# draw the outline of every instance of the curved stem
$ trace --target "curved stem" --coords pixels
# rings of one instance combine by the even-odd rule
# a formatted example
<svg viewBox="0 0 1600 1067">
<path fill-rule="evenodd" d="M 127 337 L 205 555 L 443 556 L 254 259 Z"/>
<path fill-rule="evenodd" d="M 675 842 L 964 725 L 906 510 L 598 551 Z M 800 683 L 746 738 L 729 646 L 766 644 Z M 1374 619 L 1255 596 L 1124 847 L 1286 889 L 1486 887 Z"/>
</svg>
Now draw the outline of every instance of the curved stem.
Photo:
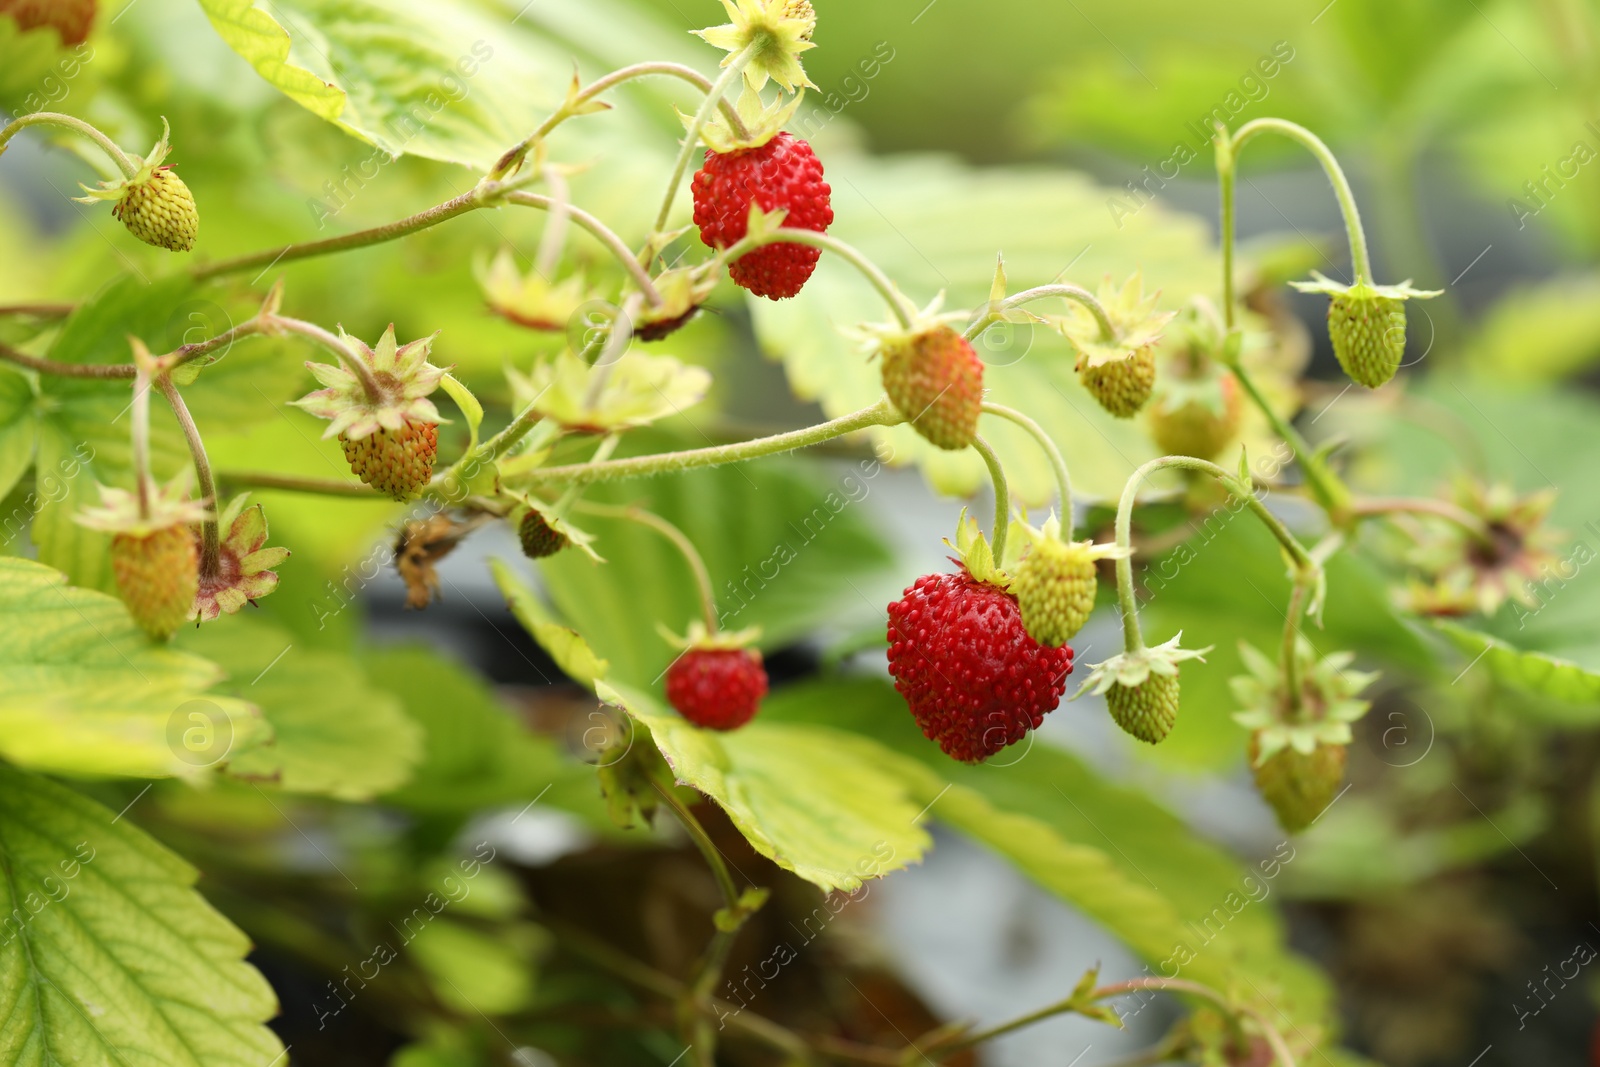
<svg viewBox="0 0 1600 1067">
<path fill-rule="evenodd" d="M 544 178 L 550 189 L 549 217 L 537 249 L 534 265 L 536 272 L 547 280 L 551 279 L 557 270 L 569 227 L 571 201 L 569 184 L 557 168 L 547 166 L 544 170 Z"/>
<path fill-rule="evenodd" d="M 708 632 L 715 634 L 719 629 L 714 590 L 709 572 L 698 549 L 679 527 L 658 515 L 636 506 L 620 506 L 581 501 L 574 504 L 576 510 L 597 516 L 623 519 L 641 524 L 654 530 L 670 541 L 685 559 L 693 574 L 699 595 L 703 617 Z"/>
<path fill-rule="evenodd" d="M 1316 454 L 1314 449 L 1291 423 L 1276 412 L 1251 376 L 1236 358 L 1228 366 L 1275 432 L 1290 445 L 1298 460 L 1308 488 L 1336 525 L 1342 525 L 1349 519 L 1350 491 Z"/>
<path fill-rule="evenodd" d="M 613 321 L 604 347 L 589 372 L 583 403 L 585 412 L 594 412 L 599 404 L 614 368 L 627 352 L 632 336 L 632 324 L 639 312 L 642 301 L 640 294 L 630 293 L 624 300 L 619 313 Z"/>
<path fill-rule="evenodd" d="M 614 460 L 596 464 L 578 464 L 540 468 L 529 472 L 518 480 L 527 484 L 588 483 L 654 475 L 672 471 L 729 464 L 796 450 L 856 431 L 876 426 L 892 426 L 904 421 L 903 417 L 885 397 L 872 406 L 821 424 L 763 438 L 730 444 Z"/>
<path fill-rule="evenodd" d="M 981 410 L 1013 422 L 1032 436 L 1046 454 L 1053 468 L 1062 502 L 1062 523 L 1065 540 L 1071 541 L 1074 527 L 1074 506 L 1069 472 L 1063 456 L 1058 446 L 1035 420 L 1021 412 L 999 404 L 986 402 L 981 405 Z"/>
<path fill-rule="evenodd" d="M 266 472 L 247 472 L 224 471 L 216 473 L 217 482 L 233 487 L 288 491 L 330 496 L 381 499 L 383 495 L 360 482 L 310 478 Z"/>
<path fill-rule="evenodd" d="M 361 381 L 367 399 L 375 403 L 381 402 L 384 396 L 384 390 L 365 360 L 343 339 L 316 324 L 303 320 L 274 316 L 271 323 L 274 328 L 304 336 L 316 342 L 335 354 L 344 366 Z"/>
<path fill-rule="evenodd" d="M 191 454 L 197 478 L 199 496 L 210 503 L 210 516 L 202 522 L 202 548 L 199 573 L 202 579 L 217 577 L 220 566 L 220 541 L 219 522 L 220 506 L 210 465 L 201 436 L 191 414 L 168 373 L 162 373 L 155 382 L 166 399 L 183 432 Z"/>
<path fill-rule="evenodd" d="M 1255 494 L 1252 487 L 1216 464 L 1192 457 L 1168 456 L 1145 463 L 1131 475 L 1120 498 L 1115 527 L 1117 544 L 1124 549 L 1131 549 L 1131 517 L 1139 485 L 1150 475 L 1162 469 L 1186 469 L 1208 474 L 1220 482 L 1231 494 L 1240 498 L 1274 535 L 1293 560 L 1297 574 L 1316 573 L 1318 564 L 1282 522 Z M 1131 557 L 1125 556 L 1116 560 L 1119 604 L 1122 610 L 1126 648 L 1131 652 L 1145 647 L 1137 616 L 1137 601 L 1133 590 Z"/>
<path fill-rule="evenodd" d="M 1006 298 L 984 315 L 974 327 L 970 327 L 965 335 L 969 341 L 999 318 L 999 313 L 1034 301 L 1058 297 L 1077 302 L 1091 313 L 1100 327 L 1102 340 L 1113 342 L 1116 338 L 1116 330 L 1106 310 L 1094 294 L 1084 288 L 1067 283 L 1052 283 L 1025 290 Z"/>
<path fill-rule="evenodd" d="M 653 307 L 660 307 L 663 301 L 648 272 L 635 258 L 626 244 L 598 218 L 575 206 L 558 201 L 551 197 L 522 191 L 513 191 L 504 198 L 514 204 L 554 211 L 558 209 L 598 239 L 627 270 Z"/>
<path fill-rule="evenodd" d="M 753 41 L 732 57 L 718 78 L 709 88 L 706 99 L 690 123 L 675 161 L 664 198 L 654 224 L 654 232 L 659 233 L 665 230 L 682 179 L 694 152 L 700 148 L 700 137 L 714 110 L 722 103 L 728 90 L 743 74 L 745 68 L 754 58 L 761 45 L 761 41 Z"/>
<path fill-rule="evenodd" d="M 1247 142 L 1260 133 L 1276 133 L 1295 141 L 1310 151 L 1326 172 L 1339 203 L 1345 224 L 1350 247 L 1355 283 L 1372 284 L 1372 275 L 1368 246 L 1353 193 L 1342 169 L 1335 156 L 1322 140 L 1305 128 L 1295 123 L 1276 118 L 1259 118 L 1246 123 L 1232 136 L 1232 152 L 1234 160 Z"/>
<path fill-rule="evenodd" d="M 77 133 L 90 139 L 114 162 L 125 178 L 132 178 L 139 172 L 139 166 L 105 134 L 87 122 L 68 115 L 48 112 L 35 112 L 18 118 L 0 130 L 0 152 L 3 152 L 8 141 L 25 127 L 36 125 L 54 125 Z"/>
<path fill-rule="evenodd" d="M 995 512 L 990 538 L 991 548 L 996 566 L 1002 565 L 1010 521 L 1009 495 L 1007 482 L 1003 467 L 992 447 L 981 435 L 975 435 L 972 446 L 984 460 L 992 481 L 995 499 Z"/>
<path fill-rule="evenodd" d="M 558 126 L 576 113 L 573 109 L 627 80 L 652 75 L 665 75 L 681 78 L 708 94 L 714 89 L 712 81 L 699 72 L 685 65 L 669 62 L 645 62 L 624 67 L 603 76 L 575 94 L 523 141 L 503 155 L 489 174 L 489 178 L 497 180 L 514 170 L 530 150 Z M 724 117 L 740 137 L 747 136 L 748 132 L 733 105 L 724 99 L 719 102 Z"/>
<path fill-rule="evenodd" d="M 1398 514 L 1421 514 L 1441 518 L 1460 527 L 1482 544 L 1492 544 L 1492 535 L 1483 520 L 1455 504 L 1442 500 L 1430 498 L 1365 498 L 1352 501 L 1351 514 L 1357 518 L 1383 517 Z"/>
<path fill-rule="evenodd" d="M 780 228 L 764 234 L 745 237 L 718 254 L 717 262 L 730 262 L 751 251 L 768 244 L 781 243 L 803 244 L 833 252 L 851 263 L 874 285 L 902 327 L 908 330 L 918 310 L 894 285 L 881 269 L 857 249 L 838 239 L 825 234 L 803 229 Z"/>
<path fill-rule="evenodd" d="M 306 258 L 364 247 L 397 239 L 430 227 L 489 204 L 501 192 L 498 183 L 481 182 L 470 191 L 436 206 L 394 222 L 331 238 L 285 245 L 192 268 L 189 274 L 199 280 L 291 262 Z"/>
</svg>

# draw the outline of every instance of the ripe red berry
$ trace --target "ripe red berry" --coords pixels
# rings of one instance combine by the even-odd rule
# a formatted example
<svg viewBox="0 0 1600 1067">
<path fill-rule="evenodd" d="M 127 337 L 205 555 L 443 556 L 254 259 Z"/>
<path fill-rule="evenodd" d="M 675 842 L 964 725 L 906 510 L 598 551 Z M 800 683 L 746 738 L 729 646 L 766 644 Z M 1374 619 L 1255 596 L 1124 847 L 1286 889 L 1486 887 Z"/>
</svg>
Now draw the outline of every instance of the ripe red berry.
<svg viewBox="0 0 1600 1067">
<path fill-rule="evenodd" d="M 780 132 L 762 146 L 723 153 L 707 151 L 704 164 L 693 179 L 694 219 L 704 244 L 721 250 L 745 237 L 752 202 L 764 211 L 787 210 L 783 227 L 824 232 L 833 220 L 829 186 L 823 179 L 823 167 L 807 142 Z M 779 300 L 797 295 L 813 271 L 821 250 L 789 241 L 765 246 L 738 258 L 730 266 L 732 281 L 757 295 Z"/>
<path fill-rule="evenodd" d="M 726 649 L 708 648 L 690 648 L 669 667 L 666 676 L 666 691 L 669 702 L 684 718 L 700 727 L 724 731 L 738 728 L 752 719 L 768 689 L 768 680 L 759 651 L 751 648 Z"/>
<path fill-rule="evenodd" d="M 997 587 L 977 580 L 965 572 L 924 575 L 888 608 L 889 669 L 924 735 L 955 759 L 972 763 L 987 758 L 1042 724 L 1043 716 L 1058 705 L 1072 669 L 1073 653 L 1071 647 L 1051 648 L 1039 644 L 1025 632 L 1016 598 Z"/>
</svg>

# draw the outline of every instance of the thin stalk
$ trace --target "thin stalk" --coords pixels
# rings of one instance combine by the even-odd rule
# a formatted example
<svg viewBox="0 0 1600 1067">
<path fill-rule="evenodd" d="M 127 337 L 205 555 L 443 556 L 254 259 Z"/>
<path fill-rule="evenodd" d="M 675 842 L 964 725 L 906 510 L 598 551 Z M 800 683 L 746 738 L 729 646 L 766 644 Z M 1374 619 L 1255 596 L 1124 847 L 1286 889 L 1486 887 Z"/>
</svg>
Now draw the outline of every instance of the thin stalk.
<svg viewBox="0 0 1600 1067">
<path fill-rule="evenodd" d="M 918 311 L 882 271 L 860 251 L 840 240 L 825 234 L 803 229 L 780 228 L 764 234 L 747 236 L 721 252 L 716 259 L 721 262 L 730 262 L 755 249 L 774 243 L 793 243 L 806 245 L 833 252 L 851 263 L 871 282 L 888 305 L 902 328 L 909 329 Z"/>
<path fill-rule="evenodd" d="M 1021 412 L 1003 405 L 985 402 L 980 410 L 1008 420 L 1019 426 L 1033 437 L 1045 453 L 1055 474 L 1062 503 L 1062 524 L 1066 541 L 1071 541 L 1074 528 L 1074 506 L 1069 472 L 1063 456 L 1058 446 L 1035 420 Z"/>
<path fill-rule="evenodd" d="M 583 104 L 627 80 L 650 75 L 666 75 L 681 78 L 710 95 L 714 84 L 701 73 L 685 65 L 668 62 L 645 62 L 618 69 L 600 78 L 578 92 L 525 139 L 502 156 L 488 176 L 496 181 L 513 170 L 533 147 L 574 114 L 572 108 Z M 747 136 L 748 132 L 733 105 L 724 99 L 718 102 L 725 118 L 740 137 Z"/>
<path fill-rule="evenodd" d="M 25 127 L 37 125 L 54 125 L 77 133 L 90 139 L 114 162 L 125 178 L 133 178 L 140 169 L 127 154 L 106 135 L 87 122 L 65 114 L 46 112 L 35 112 L 18 118 L 0 130 L 0 152 L 4 151 L 6 144 Z"/>
<path fill-rule="evenodd" d="M 1282 641 L 1281 660 L 1288 701 L 1288 714 L 1291 722 L 1301 722 L 1304 718 L 1303 697 L 1299 676 L 1298 658 L 1296 654 L 1299 631 L 1299 620 L 1305 609 L 1307 600 L 1311 592 L 1311 584 L 1307 576 L 1313 572 L 1302 572 L 1296 576 L 1291 592 Z"/>
<path fill-rule="evenodd" d="M 139 516 L 142 521 L 150 517 L 151 476 L 149 458 L 149 394 L 151 380 L 147 364 L 142 360 L 137 366 L 133 386 L 134 394 L 131 406 L 131 456 L 137 496 Z"/>
<path fill-rule="evenodd" d="M 1003 559 L 1010 521 L 1010 513 L 1008 485 L 1002 464 L 990 444 L 980 435 L 975 435 L 972 446 L 984 460 L 992 482 L 995 500 L 995 511 L 990 539 L 994 559 L 997 567 Z"/>
<path fill-rule="evenodd" d="M 290 244 L 191 268 L 190 275 L 199 280 L 292 262 L 307 258 L 359 248 L 394 240 L 433 226 L 491 203 L 501 191 L 497 182 L 481 182 L 472 189 L 448 201 L 397 221 L 339 236 L 313 241 Z"/>
<path fill-rule="evenodd" d="M 571 200 L 569 183 L 557 167 L 547 166 L 544 170 L 544 178 L 550 189 L 549 217 L 537 249 L 534 266 L 537 273 L 548 280 L 552 279 L 558 267 L 570 225 Z"/>
<path fill-rule="evenodd" d="M 40 373 L 63 377 L 111 380 L 135 378 L 137 373 L 134 364 L 83 364 L 67 363 L 30 355 L 0 341 L 0 359 Z"/>
<path fill-rule="evenodd" d="M 25 303 L 23 304 L 0 305 L 0 317 L 23 316 L 50 319 L 65 318 L 76 309 L 76 305 L 68 303 Z"/>
<path fill-rule="evenodd" d="M 712 939 L 679 999 L 679 1013 L 683 1039 L 691 1046 L 697 1063 L 704 1067 L 714 1067 L 715 1035 L 706 1016 L 709 1009 L 710 993 L 721 974 L 734 941 L 746 915 L 725 860 L 703 827 L 688 808 L 667 787 L 653 781 L 656 790 L 699 848 L 715 878 L 723 895 L 726 914 L 739 920 L 731 930 L 720 924 L 715 925 Z"/>
<path fill-rule="evenodd" d="M 1447 501 L 1430 498 L 1365 498 L 1352 501 L 1351 514 L 1358 519 L 1389 516 L 1397 514 L 1422 514 L 1440 518 L 1459 526 L 1482 544 L 1492 544 L 1492 535 L 1483 520 L 1460 507 Z"/>
<path fill-rule="evenodd" d="M 311 478 L 267 472 L 223 471 L 216 474 L 218 482 L 231 487 L 289 491 L 328 496 L 378 499 L 383 496 L 363 483 Z"/>
<path fill-rule="evenodd" d="M 700 137 L 714 110 L 722 103 L 729 88 L 739 79 L 760 48 L 761 42 L 753 41 L 731 59 L 718 78 L 709 89 L 705 100 L 688 127 L 674 166 L 666 191 L 653 228 L 656 233 L 664 232 L 683 177 L 694 152 L 700 148 Z"/>
<path fill-rule="evenodd" d="M 1272 132 L 1293 140 L 1305 147 L 1320 163 L 1332 185 L 1342 213 L 1350 246 L 1354 276 L 1357 283 L 1372 284 L 1372 273 L 1368 247 L 1355 199 L 1347 178 L 1333 153 L 1321 139 L 1300 125 L 1279 118 L 1259 118 L 1246 123 L 1233 134 L 1231 141 L 1234 162 L 1246 143 L 1258 134 Z"/>
<path fill-rule="evenodd" d="M 583 403 L 585 412 L 594 412 L 599 404 L 614 368 L 627 352 L 632 336 L 632 325 L 641 310 L 642 299 L 639 293 L 630 293 L 624 299 L 619 313 L 613 321 L 604 347 L 589 372 Z"/>
<path fill-rule="evenodd" d="M 518 480 L 529 484 L 578 483 L 582 484 L 654 475 L 672 471 L 729 464 L 796 450 L 869 427 L 897 425 L 905 419 L 885 397 L 874 405 L 815 426 L 738 443 L 614 460 L 596 464 L 578 464 L 540 468 L 529 472 Z"/>
<path fill-rule="evenodd" d="M 220 507 L 211 468 L 201 436 L 190 412 L 168 373 L 162 373 L 155 382 L 166 399 L 183 432 L 191 454 L 196 474 L 200 499 L 209 501 L 210 515 L 201 523 L 202 545 L 199 573 L 202 579 L 215 578 L 220 571 L 220 546 L 219 517 Z"/>
<path fill-rule="evenodd" d="M 655 530 L 672 543 L 684 558 L 692 571 L 699 595 L 705 625 L 709 632 L 716 633 L 718 629 L 718 616 L 713 585 L 708 570 L 698 549 L 680 528 L 656 514 L 635 506 L 620 506 L 581 501 L 574 505 L 576 510 L 597 516 L 617 518 L 635 522 Z"/>
<path fill-rule="evenodd" d="M 175 368 L 210 354 L 219 348 L 226 348 L 241 338 L 263 334 L 268 328 L 263 316 L 257 315 L 209 339 L 180 346 L 168 355 L 171 367 Z"/>
<path fill-rule="evenodd" d="M 1102 341 L 1115 341 L 1116 330 L 1107 312 L 1096 296 L 1084 288 L 1067 283 L 1051 283 L 1022 291 L 1006 298 L 980 318 L 979 322 L 967 330 L 965 335 L 970 341 L 1000 317 L 999 313 L 1034 301 L 1058 297 L 1077 302 L 1090 311 L 1100 328 Z"/>
<path fill-rule="evenodd" d="M 375 403 L 381 403 L 386 392 L 366 362 L 345 340 L 314 323 L 303 320 L 274 316 L 272 323 L 274 328 L 301 335 L 316 342 L 335 354 L 344 366 L 360 380 L 367 399 Z"/>
<path fill-rule="evenodd" d="M 663 301 L 648 272 L 635 258 L 628 246 L 611 230 L 595 216 L 570 204 L 565 204 L 548 196 L 521 191 L 514 191 L 504 197 L 510 203 L 547 210 L 561 210 L 580 226 L 597 238 L 627 270 L 653 307 L 660 307 Z"/>
<path fill-rule="evenodd" d="M 1297 574 L 1314 573 L 1319 567 L 1306 550 L 1276 515 L 1271 512 L 1246 483 L 1216 464 L 1192 457 L 1168 456 L 1145 463 L 1131 475 L 1120 498 L 1115 527 L 1117 544 L 1124 549 L 1131 549 L 1131 518 L 1139 486 L 1150 475 L 1162 469 L 1186 469 L 1207 474 L 1218 480 L 1230 493 L 1241 498 L 1255 515 L 1270 530 L 1294 561 Z M 1137 601 L 1133 590 L 1131 554 L 1116 560 L 1119 605 L 1122 611 L 1126 649 L 1136 651 L 1145 647 L 1137 615 Z"/>
</svg>

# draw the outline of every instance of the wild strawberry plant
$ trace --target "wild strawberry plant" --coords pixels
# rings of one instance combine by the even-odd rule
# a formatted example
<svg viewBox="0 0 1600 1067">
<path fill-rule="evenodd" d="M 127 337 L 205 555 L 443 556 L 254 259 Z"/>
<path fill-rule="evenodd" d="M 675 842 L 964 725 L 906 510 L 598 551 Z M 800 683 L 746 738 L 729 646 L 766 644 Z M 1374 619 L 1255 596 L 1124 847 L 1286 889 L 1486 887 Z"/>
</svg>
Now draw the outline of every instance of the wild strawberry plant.
<svg viewBox="0 0 1600 1067">
<path fill-rule="evenodd" d="M 1295 283 L 1328 297 L 1328 333 L 1353 383 L 1388 392 L 1407 351 L 1407 304 L 1438 293 L 1375 280 L 1357 205 L 1337 160 L 1311 130 L 1274 118 L 1214 130 L 1222 225 L 1216 263 L 1179 219 L 1148 213 L 1138 232 L 1180 294 L 1149 286 L 1135 254 L 1091 288 L 1037 265 L 1073 259 L 1074 220 L 1048 230 L 1057 190 L 887 169 L 854 175 L 887 200 L 941 180 L 956 212 L 996 195 L 1037 212 L 1050 248 L 995 262 L 996 239 L 945 294 L 913 265 L 904 279 L 875 261 L 864 200 L 836 195 L 827 153 L 793 133 L 818 17 L 805 0 L 722 0 L 729 22 L 699 32 L 723 57 L 715 77 L 666 59 L 571 78 L 531 134 L 496 139 L 506 123 L 539 119 L 505 82 L 435 104 L 426 77 L 469 79 L 500 58 L 463 8 L 459 59 L 394 15 L 405 49 L 360 39 L 328 4 L 298 4 L 333 53 L 287 44 L 272 7 L 201 0 L 215 30 L 270 83 L 308 110 L 384 151 L 475 166 L 471 188 L 402 218 L 218 256 L 207 201 L 179 176 L 213 136 L 178 122 L 138 157 L 79 114 L 34 109 L 0 129 L 0 145 L 39 134 L 77 143 L 116 171 L 82 198 L 164 255 L 65 303 L 0 307 L 0 485 L 35 551 L 13 536 L 0 563 L 0 845 L 5 1062 L 276 1063 L 273 990 L 243 959 L 248 938 L 197 894 L 185 852 L 218 877 L 217 903 L 250 933 L 338 973 L 352 947 L 288 905 L 254 896 L 250 819 L 285 819 L 359 895 L 363 891 L 281 807 L 316 796 L 407 812 L 426 830 L 408 843 L 425 872 L 360 860 L 373 916 L 467 878 L 499 887 L 378 962 L 367 982 L 410 1011 L 415 1062 L 480 1062 L 473 1026 L 595 1054 L 594 1038 L 551 1036 L 549 1012 L 586 1001 L 582 989 L 536 996 L 529 977 L 554 951 L 672 1011 L 643 1015 L 701 1065 L 754 1048 L 789 1062 L 941 1062 L 1055 1013 L 1118 1022 L 1118 1006 L 1166 990 L 1193 1008 L 1163 1048 L 1208 1064 L 1345 1062 L 1326 980 L 1258 913 L 1196 952 L 1183 921 L 1236 879 L 1236 862 L 1033 734 L 1074 690 L 1103 697 L 1111 722 L 1150 746 L 1223 721 L 1287 834 L 1313 826 L 1342 796 L 1348 748 L 1380 676 L 1353 665 L 1393 638 L 1425 676 L 1445 643 L 1488 657 L 1497 683 L 1583 705 L 1600 695 L 1597 675 L 1439 616 L 1486 616 L 1535 594 L 1553 499 L 1472 483 L 1454 495 L 1371 496 L 1334 451 L 1295 426 L 1300 369 L 1260 268 L 1236 256 L 1233 216 L 1239 154 L 1268 134 L 1304 147 L 1327 172 L 1347 228 L 1354 280 Z M 724 966 L 768 901 L 767 887 L 740 884 L 704 823 L 709 799 L 759 855 L 827 893 L 849 893 L 924 856 L 929 817 L 982 842 L 1111 930 L 1151 966 L 1102 982 L 1095 967 L 1066 998 L 988 1028 L 953 1023 L 898 1045 L 847 1040 L 730 1007 Z M 578 931 L 532 918 L 500 869 L 447 847 L 473 812 L 546 796 L 547 804 L 636 833 L 674 819 L 700 850 L 721 894 L 709 941 L 682 975 L 665 974 Z M 360 649 L 344 609 L 391 562 L 417 609 L 447 593 L 438 567 L 454 550 L 500 527 L 540 569 L 543 595 L 514 563 L 495 559 L 491 577 L 532 639 L 598 709 L 572 754 L 512 722 L 476 680 L 430 652 Z M 902 592 L 849 637 L 825 677 L 774 686 L 763 657 L 835 614 L 860 615 L 853 581 L 889 558 L 835 491 L 813 508 L 817 473 L 769 459 L 822 446 L 850 448 L 853 484 L 914 460 L 939 490 L 969 496 L 987 481 L 993 521 L 958 520 L 945 570 L 895 576 Z M 543 217 L 528 272 L 506 247 L 432 271 L 441 288 L 475 278 L 513 354 L 461 359 L 445 322 L 414 324 L 402 249 L 480 218 Z M 749 356 L 706 328 L 704 312 L 742 313 L 827 418 L 793 430 L 707 442 L 691 412 Z M 1207 580 L 1250 583 L 1274 612 L 1261 646 L 1218 651 Z M 364 263 L 353 320 L 407 323 L 348 331 L 298 264 Z M 667 148 L 632 156 L 658 187 L 650 214 L 591 174 L 615 165 L 604 149 L 632 138 Z M 678 138 L 620 116 L 661 99 L 627 95 L 645 78 L 685 82 L 693 94 Z M 1119 617 L 1121 649 L 1080 667 L 1074 647 L 1099 602 Z M 110 804 L 137 780 L 169 780 L 149 803 L 160 844 Z M 1188 518 L 1225 514 L 1253 525 L 1211 561 Z M 848 548 L 809 566 L 781 535 L 830 524 Z M 171 322 L 192 303 L 241 309 L 237 322 L 174 339 Z M 340 58 L 404 59 L 422 75 L 366 85 Z M 361 187 L 330 182 L 318 222 L 361 207 Z M 1137 828 L 1136 841 L 1107 850 L 1085 808 Z M 349 812 L 296 808 L 335 835 Z M 814 589 L 787 593 L 775 576 L 794 563 Z M 1010 357 L 995 339 L 1038 335 L 1038 349 Z M 1242 665 L 1223 693 L 1206 656 Z M 352 566 L 376 527 L 392 535 Z"/>
</svg>

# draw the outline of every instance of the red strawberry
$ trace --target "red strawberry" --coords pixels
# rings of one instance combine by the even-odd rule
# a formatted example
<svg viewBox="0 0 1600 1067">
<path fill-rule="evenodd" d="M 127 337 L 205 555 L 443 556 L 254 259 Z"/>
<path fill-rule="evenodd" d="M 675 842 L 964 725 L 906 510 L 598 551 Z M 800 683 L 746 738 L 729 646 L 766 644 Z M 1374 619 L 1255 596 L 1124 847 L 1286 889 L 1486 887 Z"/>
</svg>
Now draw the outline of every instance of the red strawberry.
<svg viewBox="0 0 1600 1067">
<path fill-rule="evenodd" d="M 700 727 L 726 731 L 743 726 L 755 715 L 768 689 L 768 680 L 759 651 L 753 648 L 713 648 L 690 647 L 670 666 L 665 677 L 668 701 L 684 718 Z"/>
<path fill-rule="evenodd" d="M 787 210 L 784 227 L 824 232 L 834 219 L 830 203 L 831 188 L 823 179 L 823 168 L 808 143 L 787 133 L 779 133 L 760 147 L 736 149 L 728 152 L 707 151 L 703 167 L 693 178 L 694 219 L 704 244 L 721 250 L 745 237 L 752 200 L 764 211 Z M 730 266 L 732 281 L 757 295 L 779 300 L 797 295 L 813 271 L 821 250 L 808 246 L 786 242 L 764 246 L 737 259 Z"/>
<path fill-rule="evenodd" d="M 888 608 L 889 669 L 925 736 L 937 742 L 945 753 L 963 762 L 978 762 L 1019 740 L 1060 703 L 1073 662 L 1073 649 L 1043 647 L 1025 632 L 1016 598 L 997 587 L 977 580 L 964 569 L 957 573 L 924 575 Z"/>
<path fill-rule="evenodd" d="M 567 534 L 553 527 L 544 515 L 531 507 L 519 523 L 519 539 L 525 555 L 532 559 L 546 558 L 555 554 L 568 546 L 571 542 Z"/>
</svg>

